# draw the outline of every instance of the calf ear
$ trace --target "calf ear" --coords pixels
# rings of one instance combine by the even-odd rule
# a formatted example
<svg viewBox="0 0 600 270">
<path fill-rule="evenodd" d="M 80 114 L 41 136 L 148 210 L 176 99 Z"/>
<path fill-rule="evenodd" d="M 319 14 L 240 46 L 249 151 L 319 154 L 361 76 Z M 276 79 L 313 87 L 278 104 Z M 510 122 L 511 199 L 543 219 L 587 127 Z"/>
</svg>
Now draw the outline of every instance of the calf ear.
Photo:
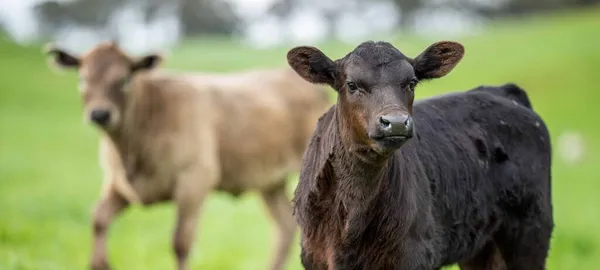
<svg viewBox="0 0 600 270">
<path fill-rule="evenodd" d="M 68 53 L 63 50 L 56 47 L 53 44 L 49 43 L 44 46 L 44 52 L 48 55 L 52 57 L 52 62 L 59 67 L 64 68 L 78 68 L 80 64 L 80 60 L 79 58 Z"/>
<path fill-rule="evenodd" d="M 161 62 L 163 57 L 161 55 L 157 54 L 151 54 L 143 57 L 135 62 L 134 63 L 132 67 L 132 71 L 134 72 L 144 70 L 149 70 L 154 68 L 158 66 Z"/>
<path fill-rule="evenodd" d="M 450 72 L 460 61 L 464 54 L 464 46 L 456 42 L 446 41 L 439 41 L 441 42 L 434 43 L 413 60 L 413 65 L 416 77 L 420 80 L 439 78 L 444 76 Z"/>
<path fill-rule="evenodd" d="M 328 84 L 333 87 L 336 75 L 336 65 L 333 61 L 317 48 L 309 46 L 302 46 L 291 49 L 287 54 L 287 59 L 288 63 L 296 72 L 300 76 L 311 83 L 324 84 Z"/>
</svg>

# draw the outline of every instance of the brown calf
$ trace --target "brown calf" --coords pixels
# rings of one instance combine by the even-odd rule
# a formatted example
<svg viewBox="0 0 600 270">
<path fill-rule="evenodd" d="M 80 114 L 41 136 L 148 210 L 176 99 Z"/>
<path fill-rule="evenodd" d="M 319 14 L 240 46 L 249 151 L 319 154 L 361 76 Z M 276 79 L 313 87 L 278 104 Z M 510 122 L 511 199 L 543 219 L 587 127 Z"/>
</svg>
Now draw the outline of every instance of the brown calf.
<svg viewBox="0 0 600 270">
<path fill-rule="evenodd" d="M 179 269 L 187 269 L 187 262 L 203 200 L 211 190 L 217 189 L 236 195 L 249 190 L 258 190 L 277 225 L 277 249 L 271 264 L 271 269 L 282 269 L 287 258 L 295 229 L 291 206 L 284 190 L 287 175 L 299 169 L 301 157 L 318 118 L 329 105 L 327 94 L 321 87 L 315 87 L 303 80 L 290 69 L 280 69 L 246 72 L 227 75 L 193 74 L 168 74 L 155 70 L 162 57 L 153 54 L 137 59 L 128 56 L 113 42 L 101 44 L 79 58 L 50 45 L 47 52 L 60 67 L 78 69 L 81 81 L 80 88 L 85 108 L 85 117 L 102 131 L 101 162 L 105 175 L 104 190 L 93 215 L 94 241 L 91 269 L 109 269 L 106 251 L 106 234 L 111 222 L 131 203 L 151 204 L 172 199 L 177 204 L 178 216 L 173 239 L 173 246 Z"/>
</svg>

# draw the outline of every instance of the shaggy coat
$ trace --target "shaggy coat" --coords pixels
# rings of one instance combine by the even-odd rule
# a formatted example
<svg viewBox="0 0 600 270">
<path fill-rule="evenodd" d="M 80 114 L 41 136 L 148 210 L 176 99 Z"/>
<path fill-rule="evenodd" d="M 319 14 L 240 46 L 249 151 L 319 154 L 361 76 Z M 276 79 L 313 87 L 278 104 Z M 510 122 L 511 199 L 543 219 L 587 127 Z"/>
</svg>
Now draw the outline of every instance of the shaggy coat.
<svg viewBox="0 0 600 270">
<path fill-rule="evenodd" d="M 513 83 L 500 86 L 482 86 L 468 91 L 452 93 L 417 101 L 410 105 L 415 126 L 415 136 L 389 155 L 372 159 L 355 144 L 347 143 L 355 130 L 345 125 L 351 117 L 345 109 L 352 91 L 339 87 L 338 103 L 320 118 L 303 158 L 300 179 L 295 192 L 294 211 L 302 236 L 302 263 L 306 269 L 439 269 L 443 266 L 458 263 L 462 269 L 544 269 L 553 223 L 550 185 L 551 161 L 550 137 L 543 120 L 533 111 L 526 93 Z M 293 67 L 296 59 L 310 59 L 309 68 L 317 75 L 319 67 L 326 69 L 316 58 L 321 54 L 312 49 L 301 48 L 309 57 L 295 59 L 293 50 L 289 55 Z M 302 67 L 299 63 L 295 68 L 303 76 Z M 334 63 L 342 65 L 349 56 Z M 369 48 L 383 45 L 369 43 Z M 341 85 L 335 80 L 332 85 Z M 318 80 L 307 75 L 313 81 Z"/>
</svg>

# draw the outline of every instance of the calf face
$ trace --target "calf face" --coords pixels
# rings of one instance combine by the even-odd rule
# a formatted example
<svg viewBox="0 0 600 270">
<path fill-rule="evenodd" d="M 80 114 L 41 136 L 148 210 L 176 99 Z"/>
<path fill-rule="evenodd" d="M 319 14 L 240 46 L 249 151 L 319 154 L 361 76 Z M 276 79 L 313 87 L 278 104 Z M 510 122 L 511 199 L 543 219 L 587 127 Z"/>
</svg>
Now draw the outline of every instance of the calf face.
<svg viewBox="0 0 600 270">
<path fill-rule="evenodd" d="M 74 56 L 61 49 L 48 44 L 46 50 L 56 65 L 62 68 L 78 69 L 80 80 L 79 88 L 83 101 L 85 118 L 105 130 L 113 130 L 120 127 L 122 116 L 126 108 L 128 83 L 133 75 L 137 72 L 154 68 L 160 62 L 161 57 L 153 54 L 145 56 L 138 60 L 134 60 L 121 51 L 115 42 L 100 44 L 81 57 Z"/>
<path fill-rule="evenodd" d="M 414 59 L 406 56 L 389 43 L 368 41 L 361 44 L 343 58 L 333 61 L 317 48 L 306 46 L 296 47 L 287 53 L 288 64 L 304 79 L 313 83 L 328 84 L 338 92 L 339 119 L 343 137 L 348 135 L 350 144 L 357 147 L 373 150 L 380 154 L 389 154 L 400 147 L 413 136 L 415 124 L 411 116 L 415 88 L 419 81 L 441 77 L 449 73 L 463 57 L 464 49 L 460 43 L 445 41 L 434 43 Z"/>
</svg>

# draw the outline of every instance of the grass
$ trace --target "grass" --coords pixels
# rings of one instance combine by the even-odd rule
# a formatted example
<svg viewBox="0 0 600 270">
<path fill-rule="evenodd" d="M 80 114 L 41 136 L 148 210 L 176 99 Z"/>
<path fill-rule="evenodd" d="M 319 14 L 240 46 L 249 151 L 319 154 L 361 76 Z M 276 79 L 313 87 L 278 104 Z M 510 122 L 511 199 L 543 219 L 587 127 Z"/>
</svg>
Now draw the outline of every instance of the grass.
<svg viewBox="0 0 600 270">
<path fill-rule="evenodd" d="M 600 213 L 600 196 L 596 195 L 600 187 L 600 127 L 597 123 L 600 112 L 596 104 L 600 99 L 599 50 L 600 8 L 496 23 L 483 34 L 459 39 L 468 50 L 463 61 L 448 77 L 423 84 L 417 91 L 420 98 L 454 90 L 464 90 L 480 84 L 499 84 L 515 82 L 527 90 L 536 110 L 545 119 L 551 131 L 554 147 L 553 172 L 553 198 L 556 223 L 548 269 L 596 269 L 600 263 Z M 81 105 L 76 89 L 77 79 L 72 72 L 59 77 L 49 70 L 39 47 L 18 47 L 5 40 L 0 40 L 0 212 L 0 269 L 85 269 L 89 257 L 91 236 L 90 221 L 91 209 L 99 194 L 101 183 L 101 172 L 97 163 L 97 133 L 90 127 L 82 124 Z M 250 192 L 236 200 L 223 193 L 213 193 L 208 200 L 191 257 L 192 269 L 265 269 L 270 256 L 273 228 L 256 194 Z M 149 208 L 133 207 L 113 224 L 109 241 L 109 256 L 116 269 L 172 269 L 174 263 L 170 248 L 171 235 L 175 213 L 171 204 L 164 204 Z M 287 47 L 270 50 L 254 50 L 235 43 L 219 40 L 197 40 L 186 42 L 174 51 L 166 63 L 166 67 L 214 71 L 229 71 L 284 65 Z M 558 137 L 566 131 L 576 131 L 584 137 L 585 155 L 579 163 L 571 164 L 564 161 Z M 415 55 L 435 40 L 396 36 L 387 38 L 408 55 Z M 330 42 L 320 47 L 332 57 L 340 57 L 356 45 Z M 287 269 L 302 269 L 299 260 L 299 247 L 295 246 Z M 290 194 L 296 182 L 291 181 L 289 186 Z"/>
</svg>

